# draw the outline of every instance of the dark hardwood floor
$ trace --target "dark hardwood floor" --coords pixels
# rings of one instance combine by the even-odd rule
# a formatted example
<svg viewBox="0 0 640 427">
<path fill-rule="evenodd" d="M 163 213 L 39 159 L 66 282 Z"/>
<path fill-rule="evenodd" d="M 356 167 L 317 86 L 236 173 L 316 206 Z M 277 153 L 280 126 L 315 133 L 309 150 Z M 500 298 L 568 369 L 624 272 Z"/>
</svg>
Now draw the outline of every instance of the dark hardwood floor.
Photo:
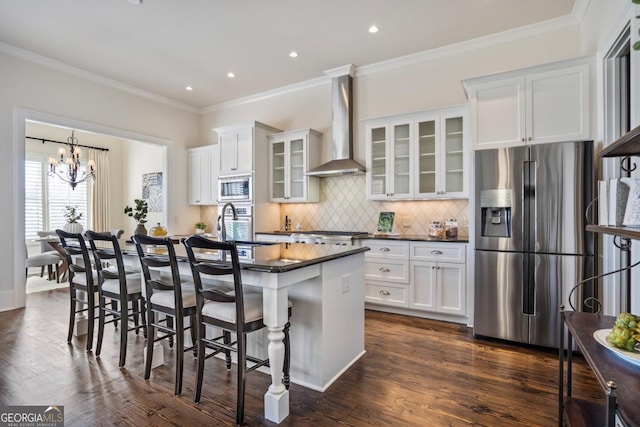
<svg viewBox="0 0 640 427">
<path fill-rule="evenodd" d="M 474 338 L 470 330 L 460 325 L 366 311 L 366 354 L 323 394 L 292 384 L 290 391 L 291 415 L 281 424 L 285 426 L 315 425 L 324 426 L 402 425 L 439 426 L 557 426 L 557 355 L 554 351 Z M 173 396 L 173 351 L 165 351 L 165 365 L 153 370 L 149 381 L 142 379 L 144 337 L 130 337 L 126 368 L 118 369 L 118 336 L 112 325 L 108 325 L 102 355 L 98 358 L 84 350 L 84 338 L 75 339 L 71 345 L 67 345 L 68 290 L 60 289 L 27 295 L 27 308 L 0 313 L 0 405 L 64 405 L 66 426 L 109 425 L 164 426 L 233 425 L 235 418 L 235 366 L 227 373 L 223 361 L 214 359 L 207 360 L 202 402 L 192 403 L 195 361 L 190 352 L 186 354 L 183 395 Z M 246 397 L 245 425 L 275 425 L 263 418 L 263 395 L 270 382 L 267 375 L 257 372 L 249 375 Z M 576 357 L 574 368 L 574 395 L 597 401 L 603 397 L 583 358 Z"/>
</svg>

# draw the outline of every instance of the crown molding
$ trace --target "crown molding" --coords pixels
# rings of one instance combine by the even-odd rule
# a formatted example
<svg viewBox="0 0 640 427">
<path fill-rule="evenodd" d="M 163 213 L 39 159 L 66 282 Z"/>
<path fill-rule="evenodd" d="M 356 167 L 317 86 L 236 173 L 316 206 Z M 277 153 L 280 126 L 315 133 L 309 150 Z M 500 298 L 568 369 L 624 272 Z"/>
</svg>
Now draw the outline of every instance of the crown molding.
<svg viewBox="0 0 640 427">
<path fill-rule="evenodd" d="M 200 109 L 145 90 L 140 89 L 77 67 L 72 66 L 51 58 L 28 51 L 6 43 L 0 42 L 0 52 L 12 56 L 72 75 L 84 79 L 109 87 L 142 97 L 160 103 L 194 113 L 199 113 Z"/>
<path fill-rule="evenodd" d="M 229 101 L 224 102 L 200 109 L 200 114 L 206 114 L 212 112 L 240 106 L 267 99 L 282 95 L 312 88 L 327 84 L 331 81 L 329 76 L 325 76 L 282 87 Z"/>
<path fill-rule="evenodd" d="M 556 30 L 565 28 L 579 24 L 579 22 L 572 14 L 567 16 L 554 19 L 493 34 L 440 47 L 373 64 L 358 67 L 356 76 L 362 76 L 400 67 L 428 61 L 435 59 L 464 53 L 512 41 L 537 35 Z"/>
</svg>

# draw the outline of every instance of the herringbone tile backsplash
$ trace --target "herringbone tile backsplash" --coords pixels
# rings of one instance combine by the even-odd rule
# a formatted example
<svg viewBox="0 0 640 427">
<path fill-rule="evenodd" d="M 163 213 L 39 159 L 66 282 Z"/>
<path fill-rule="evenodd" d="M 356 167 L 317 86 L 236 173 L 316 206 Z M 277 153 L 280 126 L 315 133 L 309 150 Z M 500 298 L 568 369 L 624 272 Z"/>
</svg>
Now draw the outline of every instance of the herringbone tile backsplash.
<svg viewBox="0 0 640 427">
<path fill-rule="evenodd" d="M 326 230 L 376 232 L 379 212 L 391 211 L 395 212 L 394 233 L 410 235 L 427 235 L 430 221 L 457 217 L 459 224 L 459 236 L 468 236 L 468 200 L 416 201 L 372 201 L 366 199 L 365 175 L 356 175 L 324 178 L 320 180 L 320 203 L 280 204 L 281 225 L 283 229 L 285 216 L 290 217 L 293 230 L 298 226 L 303 230 Z M 408 228 L 403 226 L 403 220 L 406 216 L 409 224 Z"/>
</svg>

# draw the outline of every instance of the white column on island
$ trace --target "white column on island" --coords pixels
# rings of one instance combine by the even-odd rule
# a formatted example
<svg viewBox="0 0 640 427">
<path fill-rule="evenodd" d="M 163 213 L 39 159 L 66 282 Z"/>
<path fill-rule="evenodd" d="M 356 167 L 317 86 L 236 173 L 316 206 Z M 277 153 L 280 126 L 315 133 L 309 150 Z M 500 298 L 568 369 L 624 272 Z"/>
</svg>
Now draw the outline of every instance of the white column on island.
<svg viewBox="0 0 640 427">
<path fill-rule="evenodd" d="M 268 353 L 270 365 L 270 370 L 272 382 L 264 396 L 265 414 L 265 418 L 272 422 L 279 423 L 283 421 L 289 414 L 289 393 L 282 382 L 285 349 L 283 341 L 284 337 L 283 329 L 288 320 L 288 292 L 286 287 L 278 289 L 272 289 L 264 287 L 263 290 L 263 301 L 264 323 L 268 329 Z"/>
</svg>

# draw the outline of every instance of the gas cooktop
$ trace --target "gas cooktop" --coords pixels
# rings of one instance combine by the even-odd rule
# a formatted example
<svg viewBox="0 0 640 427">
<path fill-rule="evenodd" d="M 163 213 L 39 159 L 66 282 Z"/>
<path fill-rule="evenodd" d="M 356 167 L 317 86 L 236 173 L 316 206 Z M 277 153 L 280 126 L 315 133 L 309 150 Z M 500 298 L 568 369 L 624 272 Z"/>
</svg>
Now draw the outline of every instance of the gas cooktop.
<svg viewBox="0 0 640 427">
<path fill-rule="evenodd" d="M 368 232 L 341 231 L 316 230 L 308 230 L 304 231 L 296 231 L 291 234 L 291 240 L 296 243 L 305 243 L 328 244 L 351 245 L 353 244 L 353 239 L 357 237 L 364 237 L 368 235 Z"/>
<path fill-rule="evenodd" d="M 296 231 L 292 234 L 312 234 L 316 235 L 337 236 L 359 236 L 368 234 L 367 232 L 351 231 L 340 231 L 318 230 L 307 230 L 303 231 Z"/>
</svg>

